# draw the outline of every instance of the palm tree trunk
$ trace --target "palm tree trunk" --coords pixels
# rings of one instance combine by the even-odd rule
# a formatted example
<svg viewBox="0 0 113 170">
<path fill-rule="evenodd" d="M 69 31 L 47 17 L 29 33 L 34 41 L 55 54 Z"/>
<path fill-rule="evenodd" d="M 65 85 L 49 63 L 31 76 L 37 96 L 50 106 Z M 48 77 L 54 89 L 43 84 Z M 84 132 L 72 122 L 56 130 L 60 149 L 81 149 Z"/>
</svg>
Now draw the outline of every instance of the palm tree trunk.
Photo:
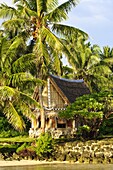
<svg viewBox="0 0 113 170">
<path fill-rule="evenodd" d="M 42 89 L 40 85 L 39 90 L 39 102 L 41 107 L 40 111 L 41 115 L 41 128 L 44 133 L 45 131 L 45 114 L 43 106 L 42 95 Z"/>
</svg>

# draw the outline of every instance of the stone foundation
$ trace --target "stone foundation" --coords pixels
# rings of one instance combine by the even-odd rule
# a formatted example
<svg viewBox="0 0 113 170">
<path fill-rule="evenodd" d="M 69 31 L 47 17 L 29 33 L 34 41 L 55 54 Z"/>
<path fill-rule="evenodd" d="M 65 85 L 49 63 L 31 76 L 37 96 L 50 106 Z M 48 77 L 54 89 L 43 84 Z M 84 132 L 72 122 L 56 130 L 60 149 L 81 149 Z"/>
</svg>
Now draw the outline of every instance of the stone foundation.
<svg viewBox="0 0 113 170">
<path fill-rule="evenodd" d="M 59 145 L 57 145 L 55 154 L 54 155 L 54 159 L 61 161 L 67 161 L 81 163 L 113 163 L 113 140 L 103 140 L 99 141 L 95 141 L 79 142 L 70 142 Z"/>
<path fill-rule="evenodd" d="M 45 129 L 45 133 L 46 132 L 50 133 L 53 139 L 58 139 L 63 137 L 64 138 L 72 138 L 76 136 L 76 130 L 78 129 L 74 128 L 76 129 L 68 128 L 52 128 L 48 129 Z M 29 132 L 29 136 L 32 137 L 36 138 L 40 136 L 42 132 L 41 128 L 37 129 L 30 128 Z"/>
</svg>

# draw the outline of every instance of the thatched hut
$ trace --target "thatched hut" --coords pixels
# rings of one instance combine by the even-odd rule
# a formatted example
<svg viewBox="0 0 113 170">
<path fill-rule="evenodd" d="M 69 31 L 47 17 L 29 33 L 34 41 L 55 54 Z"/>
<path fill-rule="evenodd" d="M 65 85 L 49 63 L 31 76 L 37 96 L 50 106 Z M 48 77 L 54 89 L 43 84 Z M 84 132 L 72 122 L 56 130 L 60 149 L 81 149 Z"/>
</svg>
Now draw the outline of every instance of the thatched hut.
<svg viewBox="0 0 113 170">
<path fill-rule="evenodd" d="M 45 117 L 45 131 L 50 131 L 54 138 L 55 137 L 59 137 L 63 135 L 74 135 L 76 132 L 76 120 L 72 120 L 60 119 L 58 116 L 58 112 L 62 110 L 65 110 L 67 106 L 74 102 L 76 99 L 76 98 L 85 94 L 89 94 L 90 92 L 88 88 L 82 79 L 80 80 L 72 80 L 61 78 L 56 76 L 50 75 L 47 80 L 47 82 L 43 90 L 42 91 L 41 99 Z M 36 110 L 35 108 L 35 111 L 34 111 L 37 116 L 37 122 L 35 125 L 32 121 L 32 126 L 30 130 L 30 135 L 37 136 L 39 136 L 41 132 L 41 117 L 40 110 Z M 38 100 L 39 98 L 39 96 L 38 89 L 36 89 L 34 94 L 34 98 Z"/>
</svg>

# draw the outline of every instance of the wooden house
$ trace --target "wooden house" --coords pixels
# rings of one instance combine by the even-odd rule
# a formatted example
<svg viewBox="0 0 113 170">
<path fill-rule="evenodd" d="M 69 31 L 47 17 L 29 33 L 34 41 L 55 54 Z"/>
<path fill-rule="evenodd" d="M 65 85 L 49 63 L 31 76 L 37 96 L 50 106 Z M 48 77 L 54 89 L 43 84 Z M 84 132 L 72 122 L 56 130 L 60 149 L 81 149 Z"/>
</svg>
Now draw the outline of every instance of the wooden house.
<svg viewBox="0 0 113 170">
<path fill-rule="evenodd" d="M 47 80 L 47 82 L 42 92 L 41 99 L 42 97 L 42 102 L 45 118 L 45 131 L 49 131 L 55 139 L 65 135 L 66 136 L 74 135 L 76 132 L 76 120 L 72 120 L 60 119 L 58 116 L 58 112 L 62 110 L 65 110 L 67 106 L 74 102 L 76 99 L 76 98 L 85 94 L 89 94 L 90 92 L 88 88 L 82 79 L 80 80 L 72 80 L 61 78 L 56 76 L 50 75 Z M 30 136 L 39 136 L 41 132 L 41 117 L 40 110 L 35 109 L 34 112 L 37 116 L 37 123 L 34 124 L 32 121 L 32 126 L 29 132 Z M 34 98 L 38 100 L 39 96 L 37 90 L 36 90 L 34 94 Z"/>
</svg>

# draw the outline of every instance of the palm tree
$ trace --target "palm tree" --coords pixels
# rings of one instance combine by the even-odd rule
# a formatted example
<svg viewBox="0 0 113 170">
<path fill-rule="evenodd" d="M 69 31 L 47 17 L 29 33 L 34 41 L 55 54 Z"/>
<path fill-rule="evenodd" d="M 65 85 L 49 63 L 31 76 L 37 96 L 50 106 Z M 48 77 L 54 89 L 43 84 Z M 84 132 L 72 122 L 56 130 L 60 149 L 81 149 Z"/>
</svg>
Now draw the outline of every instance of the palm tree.
<svg viewBox="0 0 113 170">
<path fill-rule="evenodd" d="M 100 52 L 101 60 L 101 64 L 105 64 L 106 63 L 111 69 L 113 66 L 113 48 L 111 48 L 108 46 L 104 46 L 102 50 Z M 113 69 L 112 68 L 112 70 L 113 70 Z"/>
<path fill-rule="evenodd" d="M 69 49 L 72 54 L 70 58 L 68 60 L 70 64 L 72 71 L 71 69 L 70 76 L 73 78 L 82 78 L 87 84 L 91 91 L 93 91 L 108 90 L 111 85 L 111 83 L 109 79 L 109 77 L 112 72 L 112 71 L 108 64 L 106 63 L 112 63 L 113 61 L 111 58 L 107 59 L 103 59 L 100 54 L 101 54 L 101 50 L 99 46 L 97 45 L 90 46 L 90 43 L 86 43 L 87 38 L 86 40 L 81 34 L 77 34 L 78 38 L 72 37 L 71 37 L 69 41 L 65 41 L 65 43 Z M 78 41 L 75 40 L 78 39 Z"/>
<path fill-rule="evenodd" d="M 67 15 L 69 11 L 70 11 L 72 6 L 76 6 L 77 4 L 77 0 L 69 0 L 66 2 L 60 5 L 58 5 L 58 0 L 36 0 L 32 2 L 31 0 L 14 0 L 14 2 L 17 8 L 9 7 L 5 4 L 1 4 L 0 9 L 0 17 L 7 17 L 7 16 L 11 19 L 4 22 L 3 25 L 4 26 L 6 31 L 10 32 L 11 36 L 13 35 L 13 36 L 18 34 L 25 37 L 30 38 L 32 38 L 34 42 L 34 52 L 37 57 L 37 77 L 45 77 L 43 76 L 49 72 L 50 72 L 52 64 L 56 58 L 53 58 L 53 55 L 51 55 L 51 52 L 55 54 L 55 53 L 59 53 L 59 57 L 63 53 L 69 55 L 70 55 L 69 51 L 67 50 L 65 46 L 62 42 L 59 37 L 59 35 L 64 37 L 68 34 L 76 34 L 77 31 L 81 32 L 83 32 L 78 29 L 68 26 L 60 24 L 58 24 L 67 19 Z M 54 55 L 57 56 L 57 62 L 59 58 L 59 62 L 60 61 L 60 57 L 58 58 L 58 55 Z M 60 70 L 60 66 L 59 64 L 59 68 Z M 58 67 L 57 65 L 57 69 L 58 71 Z"/>
<path fill-rule="evenodd" d="M 33 0 L 35 1 L 29 0 L 14 0 L 14 2 L 16 6 L 16 8 L 12 7 L 9 7 L 5 4 L 1 4 L 0 9 L 0 17 L 5 18 L 8 16 L 11 19 L 6 21 L 3 24 L 5 30 L 9 32 L 10 37 L 17 35 L 21 36 L 22 37 L 28 41 L 28 39 L 32 39 L 34 45 L 33 49 L 33 53 L 34 53 L 37 59 L 35 60 L 36 62 L 37 67 L 36 73 L 36 77 L 43 79 L 51 72 L 56 68 L 55 72 L 60 74 L 61 73 L 60 69 L 62 64 L 60 59 L 63 54 L 67 56 L 71 55 L 69 51 L 66 47 L 61 38 L 66 38 L 68 33 L 71 37 L 72 33 L 75 36 L 77 32 L 81 32 L 84 36 L 88 36 L 84 32 L 76 28 L 69 26 L 61 24 L 60 23 L 68 18 L 67 14 L 71 9 L 71 8 L 76 6 L 77 4 L 77 0 L 68 0 L 64 3 L 60 5 L 59 6 L 58 0 Z M 40 101 L 42 116 L 42 127 L 44 130 L 44 114 L 42 102 L 40 97 Z M 39 94 L 41 97 L 41 92 L 40 90 Z M 57 67 L 54 65 L 57 64 Z"/>
<path fill-rule="evenodd" d="M 32 111 L 32 106 L 35 106 L 39 108 L 39 104 L 30 96 L 30 92 L 29 90 L 29 95 L 24 92 L 28 91 L 29 85 L 32 89 L 37 83 L 41 83 L 41 81 L 37 79 L 36 79 L 28 72 L 29 68 L 28 66 L 30 65 L 28 61 L 33 62 L 33 60 L 34 56 L 30 54 L 26 54 L 21 56 L 19 56 L 18 50 L 22 52 L 22 50 L 25 46 L 24 41 L 23 43 L 22 38 L 20 42 L 20 38 L 16 37 L 15 38 L 10 40 L 6 37 L 3 37 L 1 34 L 0 39 L 0 110 L 14 127 L 18 130 L 21 131 L 25 128 L 25 123 L 21 115 L 23 115 L 30 119 L 36 119 L 35 116 Z M 28 60 L 25 59 L 28 58 Z"/>
</svg>

